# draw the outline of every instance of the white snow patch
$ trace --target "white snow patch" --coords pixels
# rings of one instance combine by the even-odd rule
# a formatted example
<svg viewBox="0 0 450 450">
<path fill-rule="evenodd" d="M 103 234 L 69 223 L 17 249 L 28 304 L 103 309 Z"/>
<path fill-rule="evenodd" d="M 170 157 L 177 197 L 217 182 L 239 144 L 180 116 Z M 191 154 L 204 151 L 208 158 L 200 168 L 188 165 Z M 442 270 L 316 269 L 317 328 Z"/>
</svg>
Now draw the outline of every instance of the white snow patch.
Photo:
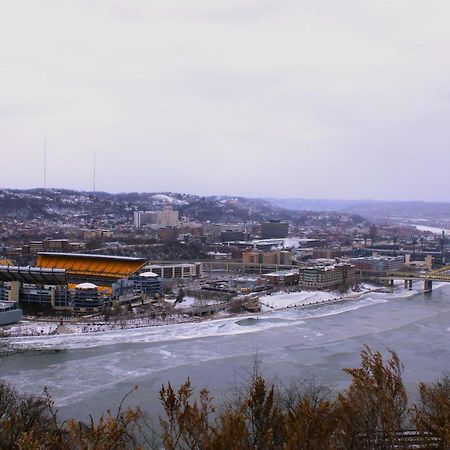
<svg viewBox="0 0 450 450">
<path fill-rule="evenodd" d="M 151 197 L 155 200 L 161 201 L 169 204 L 173 204 L 182 205 L 187 204 L 187 202 L 183 200 L 179 200 L 170 196 L 163 194 L 156 194 Z"/>
<path fill-rule="evenodd" d="M 260 303 L 263 311 L 278 309 L 282 309 L 290 307 L 302 306 L 333 300 L 340 297 L 336 293 L 319 291 L 301 291 L 303 292 L 284 293 L 280 292 L 275 294 L 260 297 Z"/>
</svg>

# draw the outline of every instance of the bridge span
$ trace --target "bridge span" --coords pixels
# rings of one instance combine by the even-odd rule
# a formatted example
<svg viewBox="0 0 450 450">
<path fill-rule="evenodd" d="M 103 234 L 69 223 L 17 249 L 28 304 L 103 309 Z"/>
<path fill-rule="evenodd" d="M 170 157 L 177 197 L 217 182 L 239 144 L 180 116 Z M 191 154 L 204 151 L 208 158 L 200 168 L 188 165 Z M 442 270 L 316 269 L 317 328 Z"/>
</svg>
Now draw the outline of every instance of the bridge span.
<svg viewBox="0 0 450 450">
<path fill-rule="evenodd" d="M 403 280 L 405 287 L 411 289 L 413 281 L 424 281 L 424 289 L 425 293 L 431 292 L 433 287 L 433 281 L 440 282 L 450 282 L 450 274 L 447 273 L 450 272 L 450 266 L 446 266 L 433 271 L 417 273 L 411 272 L 389 272 L 385 277 L 379 277 L 379 279 L 387 280 L 390 285 L 393 286 L 395 280 Z"/>
</svg>

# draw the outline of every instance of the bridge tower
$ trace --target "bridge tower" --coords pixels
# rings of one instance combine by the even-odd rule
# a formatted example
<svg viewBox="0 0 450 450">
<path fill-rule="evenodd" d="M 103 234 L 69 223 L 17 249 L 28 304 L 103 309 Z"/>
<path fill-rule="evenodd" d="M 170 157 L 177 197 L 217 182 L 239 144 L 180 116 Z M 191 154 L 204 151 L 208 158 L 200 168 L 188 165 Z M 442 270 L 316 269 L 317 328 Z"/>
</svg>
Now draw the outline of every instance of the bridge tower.
<svg viewBox="0 0 450 450">
<path fill-rule="evenodd" d="M 406 279 L 404 281 L 404 288 L 407 289 L 412 290 L 413 282 L 412 280 Z"/>
<path fill-rule="evenodd" d="M 432 288 L 433 284 L 432 280 L 428 279 L 425 279 L 424 282 L 424 292 L 426 293 L 430 293 L 432 292 Z"/>
</svg>

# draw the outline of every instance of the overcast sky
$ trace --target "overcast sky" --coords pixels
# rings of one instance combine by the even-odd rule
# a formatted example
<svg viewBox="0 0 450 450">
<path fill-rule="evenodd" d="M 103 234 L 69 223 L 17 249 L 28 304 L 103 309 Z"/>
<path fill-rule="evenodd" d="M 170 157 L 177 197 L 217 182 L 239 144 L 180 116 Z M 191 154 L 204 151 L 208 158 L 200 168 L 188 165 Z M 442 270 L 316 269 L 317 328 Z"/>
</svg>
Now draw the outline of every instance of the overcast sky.
<svg viewBox="0 0 450 450">
<path fill-rule="evenodd" d="M 47 186 L 91 190 L 93 185 L 93 154 L 96 150 L 98 191 L 170 191 L 194 193 L 317 198 L 348 198 L 450 200 L 450 2 L 446 0 L 154 0 L 5 0 L 0 2 L 0 125 L 1 187 L 25 188 L 43 186 L 44 137 L 47 133 Z"/>
</svg>

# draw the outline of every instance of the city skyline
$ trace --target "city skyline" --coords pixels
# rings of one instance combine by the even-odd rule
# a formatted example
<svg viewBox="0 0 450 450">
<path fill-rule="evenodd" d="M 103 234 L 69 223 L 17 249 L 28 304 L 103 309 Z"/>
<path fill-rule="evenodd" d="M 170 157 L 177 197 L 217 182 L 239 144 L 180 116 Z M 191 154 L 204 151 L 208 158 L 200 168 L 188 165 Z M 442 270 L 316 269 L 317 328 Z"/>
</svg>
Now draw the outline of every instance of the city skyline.
<svg viewBox="0 0 450 450">
<path fill-rule="evenodd" d="M 77 1 L 67 4 L 50 0 L 38 3 L 24 1 L 7 4 L 0 19 L 0 37 L 9 44 L 0 48 L 0 78 L 6 88 L 0 94 L 0 152 L 4 169 L 1 185 L 6 188 L 28 188 L 45 186 L 93 191 L 94 153 L 96 158 L 95 190 L 111 192 L 182 192 L 204 195 L 236 195 L 252 197 L 447 201 L 449 195 L 444 188 L 450 156 L 446 145 L 449 140 L 448 85 L 450 34 L 445 20 L 450 7 L 446 2 L 367 2 L 355 1 L 237 1 L 213 3 L 197 0 L 187 5 L 179 0 L 166 5 L 161 2 Z"/>
</svg>

